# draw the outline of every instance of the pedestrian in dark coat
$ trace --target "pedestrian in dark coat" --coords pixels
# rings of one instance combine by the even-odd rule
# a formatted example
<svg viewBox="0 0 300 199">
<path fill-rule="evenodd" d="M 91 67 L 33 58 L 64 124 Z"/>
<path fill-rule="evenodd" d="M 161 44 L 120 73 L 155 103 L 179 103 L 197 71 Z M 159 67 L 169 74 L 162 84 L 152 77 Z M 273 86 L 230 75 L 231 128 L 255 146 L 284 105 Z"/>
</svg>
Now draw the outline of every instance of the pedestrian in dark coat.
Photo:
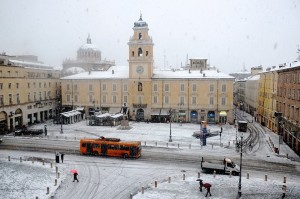
<svg viewBox="0 0 300 199">
<path fill-rule="evenodd" d="M 203 180 L 200 180 L 199 182 L 200 188 L 199 186 L 200 192 L 202 192 L 203 182 Z"/>
<path fill-rule="evenodd" d="M 77 179 L 78 173 L 76 172 L 73 174 L 74 178 L 73 183 L 76 179 L 78 183 L 79 182 L 78 177 Z"/>
<path fill-rule="evenodd" d="M 61 162 L 63 163 L 64 158 L 64 154 L 62 152 L 61 154 Z"/>
</svg>

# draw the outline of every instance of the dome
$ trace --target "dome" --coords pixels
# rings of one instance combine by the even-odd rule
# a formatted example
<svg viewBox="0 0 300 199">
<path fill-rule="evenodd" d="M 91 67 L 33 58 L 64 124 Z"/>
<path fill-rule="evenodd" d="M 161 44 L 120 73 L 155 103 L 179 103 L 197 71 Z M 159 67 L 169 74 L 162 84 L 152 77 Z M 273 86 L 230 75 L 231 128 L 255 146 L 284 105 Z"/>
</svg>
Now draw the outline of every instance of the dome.
<svg viewBox="0 0 300 199">
<path fill-rule="evenodd" d="M 144 20 L 143 22 L 142 15 L 140 15 L 140 17 L 138 21 L 134 23 L 134 27 L 148 27 L 148 25 Z"/>
<path fill-rule="evenodd" d="M 67 69 L 66 72 L 68 73 L 75 74 L 79 73 L 86 72 L 83 68 L 79 67 L 71 67 Z"/>
<path fill-rule="evenodd" d="M 81 46 L 79 50 L 89 50 L 100 51 L 97 47 L 96 45 L 92 44 L 90 36 L 90 34 L 89 34 L 87 39 L 87 43 Z"/>
</svg>

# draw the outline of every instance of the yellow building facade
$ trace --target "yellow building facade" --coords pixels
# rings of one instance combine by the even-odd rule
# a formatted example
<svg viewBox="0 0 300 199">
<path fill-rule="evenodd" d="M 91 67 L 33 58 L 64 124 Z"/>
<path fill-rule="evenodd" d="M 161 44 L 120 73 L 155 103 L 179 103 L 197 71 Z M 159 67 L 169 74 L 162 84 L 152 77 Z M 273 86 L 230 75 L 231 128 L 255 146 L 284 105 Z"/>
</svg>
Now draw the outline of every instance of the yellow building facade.
<svg viewBox="0 0 300 199">
<path fill-rule="evenodd" d="M 43 64 L 37 63 L 26 62 L 15 60 L 11 57 L 2 56 L 0 59 L 0 123 L 0 132 L 6 132 L 11 131 L 24 125 L 28 125 L 44 121 L 53 117 L 55 113 L 55 109 L 57 106 L 56 102 L 60 97 L 60 71 L 47 67 Z"/>
<path fill-rule="evenodd" d="M 133 34 L 129 39 L 128 66 L 113 66 L 105 71 L 91 71 L 61 78 L 62 86 L 62 98 L 63 106 L 73 109 L 84 109 L 86 116 L 92 115 L 98 112 L 123 113 L 128 115 L 129 119 L 140 121 L 167 122 L 172 116 L 172 121 L 185 122 L 199 122 L 203 120 L 214 123 L 217 122 L 224 123 L 233 121 L 232 111 L 233 107 L 233 87 L 234 77 L 221 73 L 216 70 L 203 69 L 199 70 L 188 70 L 178 69 L 166 70 L 154 69 L 153 49 L 154 45 L 153 41 L 149 34 L 148 24 L 141 18 L 134 23 Z"/>
</svg>

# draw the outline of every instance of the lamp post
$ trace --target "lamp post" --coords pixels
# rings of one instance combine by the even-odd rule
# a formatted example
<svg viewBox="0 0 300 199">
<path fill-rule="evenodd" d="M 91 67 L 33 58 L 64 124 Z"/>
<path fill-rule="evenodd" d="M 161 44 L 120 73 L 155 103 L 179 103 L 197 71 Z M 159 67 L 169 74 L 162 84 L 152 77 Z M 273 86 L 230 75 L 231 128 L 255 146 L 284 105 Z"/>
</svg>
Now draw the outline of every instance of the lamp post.
<svg viewBox="0 0 300 199">
<path fill-rule="evenodd" d="M 241 147 L 240 154 L 240 169 L 239 178 L 238 193 L 238 197 L 236 198 L 240 198 L 242 194 L 241 189 L 241 182 L 242 168 L 242 151 L 243 147 L 242 149 L 243 145 L 243 133 L 241 136 L 241 140 L 240 149 Z"/>
<path fill-rule="evenodd" d="M 60 134 L 63 134 L 63 125 L 62 127 L 63 120 L 61 112 L 62 112 L 62 101 L 60 101 L 60 112 L 59 110 L 60 114 L 60 117 L 59 115 L 60 119 L 61 129 L 60 130 Z"/>
<path fill-rule="evenodd" d="M 169 142 L 172 142 L 171 127 L 172 113 L 171 107 L 169 111 L 170 121 L 170 131 Z"/>
</svg>

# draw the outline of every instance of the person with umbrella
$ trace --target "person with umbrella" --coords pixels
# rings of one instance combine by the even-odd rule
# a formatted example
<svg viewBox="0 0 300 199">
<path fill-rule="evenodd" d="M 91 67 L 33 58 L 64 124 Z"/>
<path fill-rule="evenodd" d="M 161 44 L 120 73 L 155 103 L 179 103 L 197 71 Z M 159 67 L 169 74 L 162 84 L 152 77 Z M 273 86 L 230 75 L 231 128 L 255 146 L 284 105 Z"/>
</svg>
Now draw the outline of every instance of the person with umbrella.
<svg viewBox="0 0 300 199">
<path fill-rule="evenodd" d="M 202 179 L 198 179 L 195 181 L 199 181 L 199 186 L 200 192 L 202 192 L 203 182 L 203 180 Z"/>
<path fill-rule="evenodd" d="M 204 183 L 203 186 L 204 187 L 207 189 L 207 192 L 205 197 L 207 197 L 207 196 L 209 193 L 211 197 L 210 188 L 211 188 L 211 184 L 207 183 Z"/>
<path fill-rule="evenodd" d="M 76 169 L 71 170 L 72 174 L 73 172 L 73 178 L 74 176 L 73 183 L 76 179 L 77 182 L 79 182 L 78 177 L 77 179 L 78 173 Z"/>
</svg>

